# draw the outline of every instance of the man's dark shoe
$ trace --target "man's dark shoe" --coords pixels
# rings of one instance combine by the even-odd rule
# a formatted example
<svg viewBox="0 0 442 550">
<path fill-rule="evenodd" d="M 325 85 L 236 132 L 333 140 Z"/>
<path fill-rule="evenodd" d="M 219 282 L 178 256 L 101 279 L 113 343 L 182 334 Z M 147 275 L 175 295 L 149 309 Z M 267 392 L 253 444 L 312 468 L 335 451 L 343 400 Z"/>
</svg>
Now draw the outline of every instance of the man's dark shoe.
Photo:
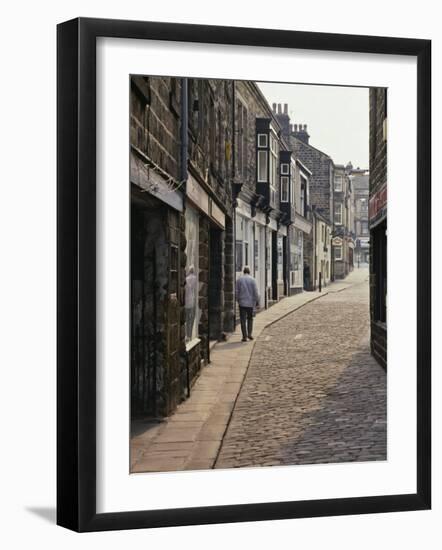
<svg viewBox="0 0 442 550">
<path fill-rule="evenodd" d="M 254 338 L 252 336 L 248 336 L 249 341 L 250 340 L 253 340 Z"/>
<path fill-rule="evenodd" d="M 242 338 L 241 342 L 242 341 L 243 342 L 247 342 L 247 338 Z"/>
</svg>

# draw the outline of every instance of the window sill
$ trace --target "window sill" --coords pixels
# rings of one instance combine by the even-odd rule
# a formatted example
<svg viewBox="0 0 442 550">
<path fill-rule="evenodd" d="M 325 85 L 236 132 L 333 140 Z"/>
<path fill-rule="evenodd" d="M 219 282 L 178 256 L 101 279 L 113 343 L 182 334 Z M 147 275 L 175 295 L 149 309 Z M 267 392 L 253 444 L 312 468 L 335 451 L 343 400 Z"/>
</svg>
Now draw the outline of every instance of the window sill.
<svg viewBox="0 0 442 550">
<path fill-rule="evenodd" d="M 186 344 L 186 352 L 189 352 L 201 342 L 201 339 L 196 337 L 197 338 L 194 338 Z"/>
</svg>

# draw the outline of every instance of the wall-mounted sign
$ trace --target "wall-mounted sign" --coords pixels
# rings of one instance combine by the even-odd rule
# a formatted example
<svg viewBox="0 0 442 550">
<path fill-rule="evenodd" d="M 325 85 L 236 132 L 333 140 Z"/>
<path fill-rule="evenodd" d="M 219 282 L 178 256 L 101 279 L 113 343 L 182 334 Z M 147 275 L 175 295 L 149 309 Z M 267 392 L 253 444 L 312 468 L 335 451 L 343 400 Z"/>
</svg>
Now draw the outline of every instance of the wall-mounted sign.
<svg viewBox="0 0 442 550">
<path fill-rule="evenodd" d="M 219 226 L 223 229 L 225 228 L 225 216 L 223 212 L 200 185 L 196 180 L 196 179 L 189 174 L 186 186 L 186 195 L 192 202 L 192 203 L 208 216 Z"/>
</svg>

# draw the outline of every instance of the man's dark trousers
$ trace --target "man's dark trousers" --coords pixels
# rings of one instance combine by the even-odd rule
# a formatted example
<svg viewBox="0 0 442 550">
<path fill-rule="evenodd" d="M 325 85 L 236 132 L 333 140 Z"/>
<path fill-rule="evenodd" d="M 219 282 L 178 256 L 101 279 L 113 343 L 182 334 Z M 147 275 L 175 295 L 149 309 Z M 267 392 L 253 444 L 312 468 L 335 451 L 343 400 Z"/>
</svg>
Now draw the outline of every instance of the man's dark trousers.
<svg viewBox="0 0 442 550">
<path fill-rule="evenodd" d="M 253 307 L 244 307 L 240 306 L 240 317 L 241 327 L 243 339 L 245 339 L 248 337 L 252 337 L 253 325 Z"/>
</svg>

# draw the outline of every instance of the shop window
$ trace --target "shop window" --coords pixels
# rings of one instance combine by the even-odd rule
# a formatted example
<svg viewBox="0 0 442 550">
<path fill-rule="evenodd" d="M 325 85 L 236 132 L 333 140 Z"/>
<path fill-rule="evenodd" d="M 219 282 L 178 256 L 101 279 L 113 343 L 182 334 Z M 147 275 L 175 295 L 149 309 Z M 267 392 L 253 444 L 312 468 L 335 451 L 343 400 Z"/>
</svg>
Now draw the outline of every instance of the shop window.
<svg viewBox="0 0 442 550">
<path fill-rule="evenodd" d="M 377 321 L 386 322 L 387 294 L 387 247 L 386 222 L 384 222 L 372 231 L 373 245 L 373 272 L 375 284 L 374 291 L 374 319 Z"/>
<path fill-rule="evenodd" d="M 198 336 L 199 310 L 199 215 L 195 210 L 188 206 L 186 206 L 185 217 L 186 224 L 185 228 L 186 242 L 186 273 L 185 296 L 185 314 L 186 342 L 190 341 Z"/>
</svg>

